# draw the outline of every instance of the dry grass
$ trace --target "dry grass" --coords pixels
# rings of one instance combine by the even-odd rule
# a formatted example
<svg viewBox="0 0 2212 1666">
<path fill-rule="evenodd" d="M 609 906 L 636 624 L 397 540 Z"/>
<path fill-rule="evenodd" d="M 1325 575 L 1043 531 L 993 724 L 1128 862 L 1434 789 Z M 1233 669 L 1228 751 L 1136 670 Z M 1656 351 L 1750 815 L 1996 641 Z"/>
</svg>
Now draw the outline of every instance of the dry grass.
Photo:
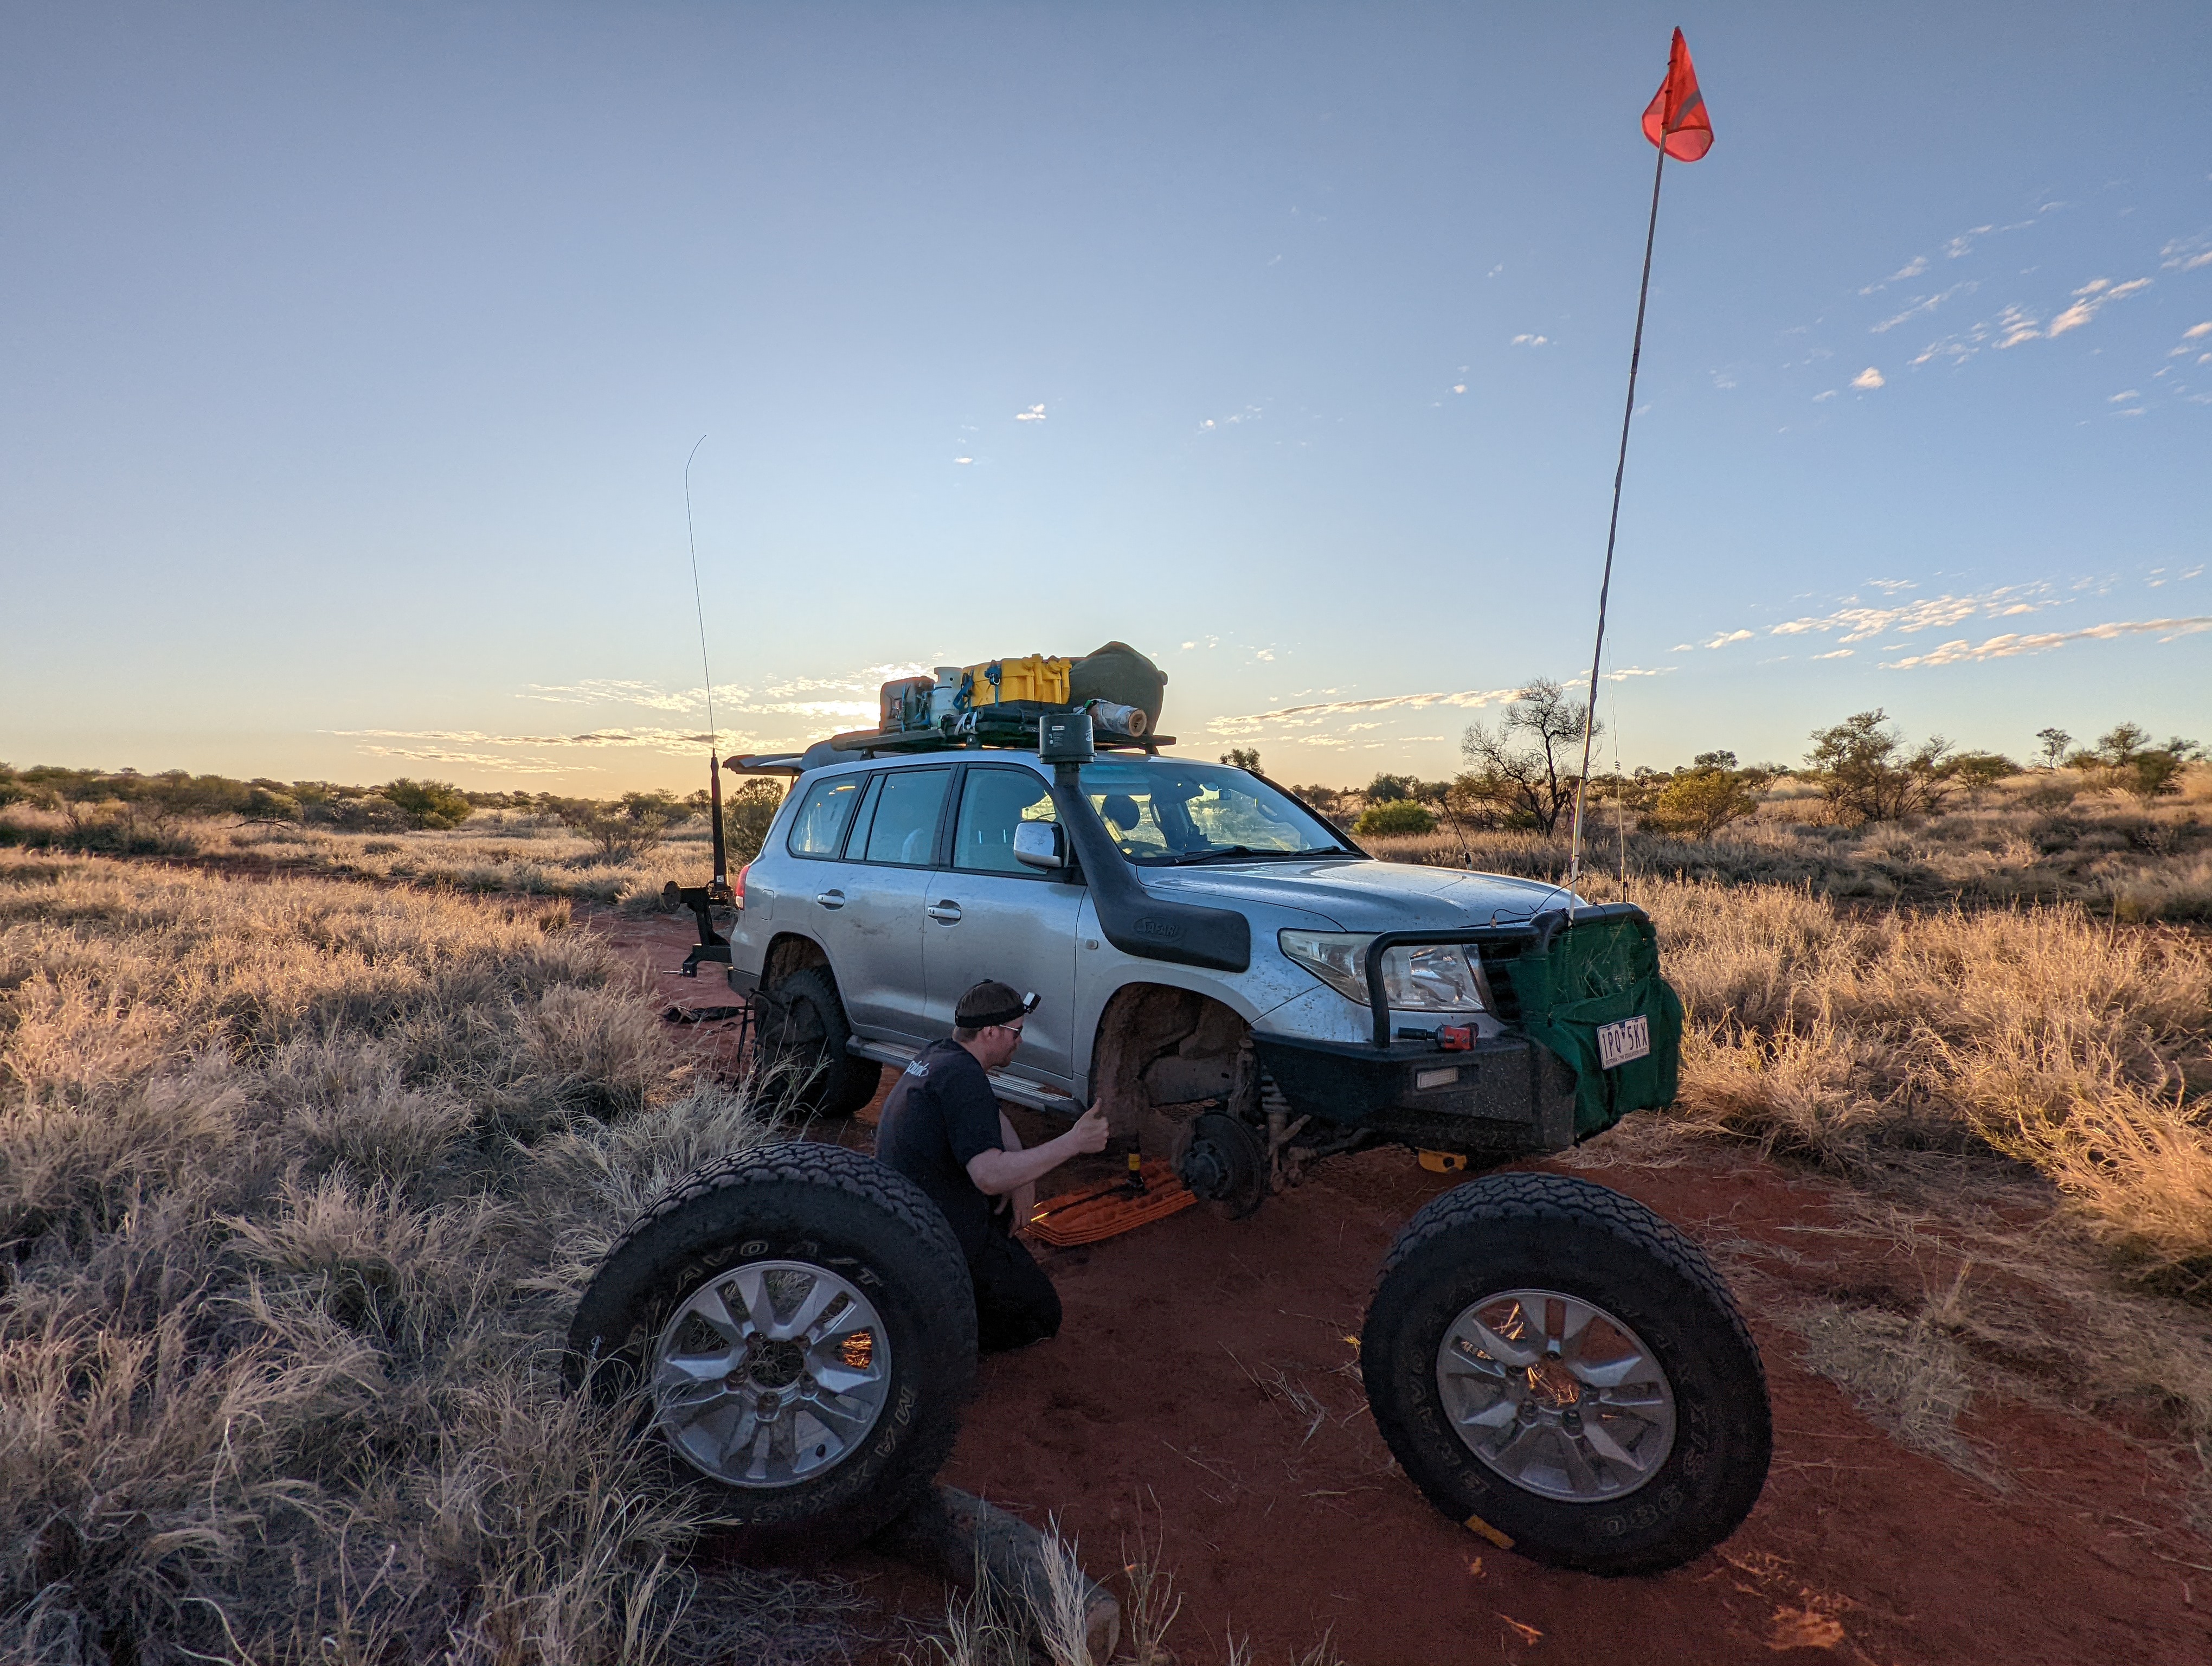
<svg viewBox="0 0 2212 1666">
<path fill-rule="evenodd" d="M 653 1480 L 619 1416 L 557 1389 L 558 1344 L 581 1277 L 637 1202 L 703 1153 L 763 1137 L 763 1119 L 741 1100 L 689 1081 L 626 966 L 555 903 L 499 902 L 317 880 L 235 881 L 141 864 L 0 853 L 0 1657 L 54 1661 L 650 1662 L 710 1624 L 720 1648 L 754 1659 L 818 1657 L 837 1640 L 823 1593 L 736 1575 L 702 1584 L 683 1564 L 697 1524 L 680 1496 Z"/>
<path fill-rule="evenodd" d="M 2183 793 L 2145 806 L 2116 793 L 2095 791 L 2075 771 L 2043 772 L 2014 778 L 1932 819 L 1853 828 L 1826 824 L 1810 782 L 1787 777 L 1769 788 L 1756 816 L 1705 841 L 1618 828 L 1610 806 L 1593 811 L 1584 866 L 1619 876 L 1624 856 L 1630 878 L 1784 885 L 1848 901 L 1975 908 L 2073 902 L 2096 914 L 2132 921 L 2212 920 L 2212 766 L 2196 765 L 2185 774 Z M 1566 871 L 1567 835 L 1469 828 L 1462 834 L 1446 824 L 1430 835 L 1381 837 L 1363 842 L 1385 859 L 1479 868 L 1553 881 Z"/>
<path fill-rule="evenodd" d="M 554 818 L 502 811 L 477 812 L 459 827 L 447 830 L 347 832 L 312 825 L 241 824 L 230 819 L 198 819 L 182 822 L 164 839 L 161 856 L 252 869 L 356 879 L 478 893 L 570 898 L 640 909 L 654 907 L 668 879 L 702 880 L 709 865 L 708 826 L 698 820 L 669 830 L 660 848 L 633 858 L 609 860 L 592 841 L 570 830 Z M 61 834 L 62 817 L 19 804 L 0 813 L 0 823 L 21 840 Z"/>
<path fill-rule="evenodd" d="M 1667 941 L 1667 966 L 1691 1013 L 1684 1060 L 1682 1113 L 1703 1125 L 1848 1171 L 1900 1151 L 1991 1150 L 2028 1164 L 2055 1183 L 2137 1280 L 2152 1287 L 2201 1296 L 2212 1280 L 2212 954 L 2199 939 L 2093 921 L 2075 907 L 1852 917 L 1824 900 L 1784 888 L 1664 884 L 1636 888 Z"/>
</svg>

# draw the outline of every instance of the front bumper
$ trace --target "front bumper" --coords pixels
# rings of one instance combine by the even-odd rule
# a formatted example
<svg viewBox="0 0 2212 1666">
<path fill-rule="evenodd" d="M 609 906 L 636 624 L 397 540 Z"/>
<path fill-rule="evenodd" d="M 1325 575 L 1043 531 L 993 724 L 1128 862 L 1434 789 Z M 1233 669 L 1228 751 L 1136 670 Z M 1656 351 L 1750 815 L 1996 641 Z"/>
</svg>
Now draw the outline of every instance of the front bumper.
<svg viewBox="0 0 2212 1666">
<path fill-rule="evenodd" d="M 1484 1037 L 1469 1051 L 1445 1052 L 1431 1042 L 1395 1042 L 1379 1049 L 1370 1044 L 1305 1041 L 1255 1033 L 1253 1039 L 1257 1059 L 1296 1114 L 1419 1146 L 1495 1161 L 1567 1149 L 1574 1144 L 1576 1078 L 1572 1070 L 1550 1050 L 1522 1037 Z"/>
</svg>

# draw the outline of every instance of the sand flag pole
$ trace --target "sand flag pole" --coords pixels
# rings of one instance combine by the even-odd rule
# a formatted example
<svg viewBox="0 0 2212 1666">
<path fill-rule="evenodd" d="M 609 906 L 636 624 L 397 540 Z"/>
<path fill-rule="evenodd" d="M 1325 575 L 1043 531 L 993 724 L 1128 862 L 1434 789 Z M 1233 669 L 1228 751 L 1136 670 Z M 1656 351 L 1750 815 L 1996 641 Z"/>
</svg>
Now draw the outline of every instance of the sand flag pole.
<svg viewBox="0 0 2212 1666">
<path fill-rule="evenodd" d="M 1576 793 L 1568 885 L 1571 890 L 1579 881 L 1586 794 L 1595 727 L 1603 638 L 1630 427 L 1635 406 L 1634 399 L 1664 163 L 1669 156 L 1686 163 L 1702 158 L 1712 146 L 1712 130 L 1685 38 L 1678 27 L 1674 33 L 1667 76 L 1642 117 L 1643 133 L 1658 150 L 1635 327 L 1621 440 L 1614 480 L 1586 719 L 1583 756 Z"/>
</svg>

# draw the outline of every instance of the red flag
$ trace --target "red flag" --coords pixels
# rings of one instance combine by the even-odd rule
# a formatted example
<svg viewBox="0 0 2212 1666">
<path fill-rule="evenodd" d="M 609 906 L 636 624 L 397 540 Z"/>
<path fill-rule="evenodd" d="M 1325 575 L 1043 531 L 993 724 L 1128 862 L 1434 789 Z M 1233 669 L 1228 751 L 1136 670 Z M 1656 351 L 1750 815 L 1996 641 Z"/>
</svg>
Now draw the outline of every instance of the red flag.
<svg viewBox="0 0 2212 1666">
<path fill-rule="evenodd" d="M 1674 33 L 1668 73 L 1662 85 L 1643 114 L 1643 130 L 1648 140 L 1670 157 L 1686 163 L 1705 157 L 1714 140 L 1711 122 L 1682 32 L 1678 28 Z"/>
</svg>

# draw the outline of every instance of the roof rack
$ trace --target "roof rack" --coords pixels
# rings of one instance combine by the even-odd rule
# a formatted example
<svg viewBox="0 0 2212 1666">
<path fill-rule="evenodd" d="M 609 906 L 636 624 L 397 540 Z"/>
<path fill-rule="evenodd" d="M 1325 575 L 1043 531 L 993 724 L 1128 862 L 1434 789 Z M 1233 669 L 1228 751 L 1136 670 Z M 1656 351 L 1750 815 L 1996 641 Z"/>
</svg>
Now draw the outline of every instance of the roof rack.
<svg viewBox="0 0 2212 1666">
<path fill-rule="evenodd" d="M 879 754 L 902 755 L 985 749 L 1037 751 L 1042 716 L 1066 708 L 1047 708 L 1042 710 L 1010 710 L 1004 705 L 968 712 L 944 727 L 904 731 L 864 730 L 841 733 L 815 743 L 804 752 L 738 756 L 726 760 L 723 768 L 738 775 L 796 776 L 852 754 L 871 758 Z M 1152 733 L 1139 739 L 1100 733 L 1093 737 L 1094 750 L 1152 755 L 1178 744 L 1175 737 Z"/>
</svg>

